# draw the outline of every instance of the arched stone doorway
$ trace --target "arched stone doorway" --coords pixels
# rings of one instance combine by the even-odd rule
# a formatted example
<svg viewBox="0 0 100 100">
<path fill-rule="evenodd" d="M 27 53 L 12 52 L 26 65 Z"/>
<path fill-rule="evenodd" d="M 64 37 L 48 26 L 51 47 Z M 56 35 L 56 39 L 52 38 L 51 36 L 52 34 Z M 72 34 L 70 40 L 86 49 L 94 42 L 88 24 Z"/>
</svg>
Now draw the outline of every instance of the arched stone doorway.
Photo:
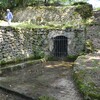
<svg viewBox="0 0 100 100">
<path fill-rule="evenodd" d="M 63 36 L 57 36 L 53 38 L 53 55 L 56 57 L 63 57 L 67 56 L 67 51 L 68 45 L 68 41 L 67 37 Z"/>
</svg>

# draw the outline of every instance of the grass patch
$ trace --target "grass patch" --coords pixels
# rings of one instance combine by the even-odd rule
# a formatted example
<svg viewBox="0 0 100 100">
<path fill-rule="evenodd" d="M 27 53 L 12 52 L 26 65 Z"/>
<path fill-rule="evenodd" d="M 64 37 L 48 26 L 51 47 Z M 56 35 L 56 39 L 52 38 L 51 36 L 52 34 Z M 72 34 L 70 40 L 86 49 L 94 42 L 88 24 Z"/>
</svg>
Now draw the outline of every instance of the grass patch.
<svg viewBox="0 0 100 100">
<path fill-rule="evenodd" d="M 94 11 L 100 11 L 100 7 L 96 8 L 94 8 Z"/>
<path fill-rule="evenodd" d="M 14 24 L 12 27 L 23 29 L 24 28 L 33 29 L 31 28 L 38 29 L 64 29 L 74 27 L 72 25 L 68 24 L 57 24 L 49 23 L 46 25 L 39 25 L 25 22 L 21 23 L 17 25 L 14 26 Z"/>
</svg>

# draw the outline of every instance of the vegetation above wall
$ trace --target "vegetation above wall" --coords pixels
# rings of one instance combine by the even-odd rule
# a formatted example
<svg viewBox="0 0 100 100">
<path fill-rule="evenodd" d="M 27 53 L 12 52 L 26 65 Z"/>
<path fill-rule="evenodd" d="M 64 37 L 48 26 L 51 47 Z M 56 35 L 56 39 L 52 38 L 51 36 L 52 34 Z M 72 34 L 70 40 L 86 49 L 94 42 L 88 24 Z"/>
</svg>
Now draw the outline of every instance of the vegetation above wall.
<svg viewBox="0 0 100 100">
<path fill-rule="evenodd" d="M 24 28 L 31 29 L 67 29 L 65 28 L 69 29 L 67 28 L 71 29 L 69 28 L 75 28 L 76 29 L 74 26 L 66 24 L 65 26 L 65 24 L 61 25 L 63 24 L 58 24 L 48 23 L 48 25 L 39 25 L 26 22 L 22 22 L 24 23 L 21 23 L 17 25 L 12 25 L 12 27 L 17 28 L 24 29 L 22 28 L 26 29 Z"/>
<path fill-rule="evenodd" d="M 90 18 L 93 14 L 93 10 L 92 5 L 91 5 L 87 3 L 82 3 L 84 4 L 79 5 L 81 4 L 77 5 L 76 9 L 76 13 L 77 11 L 81 16 L 84 20 L 85 19 Z"/>
<path fill-rule="evenodd" d="M 22 27 L 34 28 L 32 27 L 36 28 L 40 28 L 57 29 L 65 29 L 67 27 L 77 28 L 81 28 L 85 26 L 83 25 L 86 24 L 87 20 L 91 17 L 93 13 L 92 11 L 93 9 L 91 5 L 86 3 L 81 5 L 79 4 L 80 5 L 66 6 L 61 6 L 63 7 L 57 6 L 59 7 L 51 6 L 42 6 L 36 7 L 38 6 L 32 7 L 27 7 L 23 9 L 24 8 L 16 9 L 14 10 L 14 14 L 15 16 L 13 21 L 18 22 L 16 21 L 20 22 L 24 22 L 20 24 L 19 27 L 20 27 L 24 28 Z M 85 24 L 84 22 L 85 19 Z"/>
</svg>

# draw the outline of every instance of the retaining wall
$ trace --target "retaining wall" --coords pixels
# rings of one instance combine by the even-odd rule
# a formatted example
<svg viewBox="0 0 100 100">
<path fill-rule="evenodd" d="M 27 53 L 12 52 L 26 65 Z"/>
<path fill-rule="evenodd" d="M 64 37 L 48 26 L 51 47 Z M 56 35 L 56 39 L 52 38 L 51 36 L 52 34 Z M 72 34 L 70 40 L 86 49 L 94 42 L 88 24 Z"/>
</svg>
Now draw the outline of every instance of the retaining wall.
<svg viewBox="0 0 100 100">
<path fill-rule="evenodd" d="M 82 52 L 82 51 L 84 48 L 85 39 L 84 32 L 83 30 L 73 30 L 65 29 L 67 30 L 53 29 L 18 29 L 10 27 L 0 27 L 0 60 L 5 60 L 5 61 L 9 60 L 18 59 L 28 58 L 34 56 L 36 56 L 36 53 L 40 54 L 44 53 L 46 55 L 50 55 L 52 53 L 53 47 L 54 41 L 53 43 L 53 38 L 57 36 L 64 36 L 68 38 L 68 55 L 77 55 Z"/>
</svg>

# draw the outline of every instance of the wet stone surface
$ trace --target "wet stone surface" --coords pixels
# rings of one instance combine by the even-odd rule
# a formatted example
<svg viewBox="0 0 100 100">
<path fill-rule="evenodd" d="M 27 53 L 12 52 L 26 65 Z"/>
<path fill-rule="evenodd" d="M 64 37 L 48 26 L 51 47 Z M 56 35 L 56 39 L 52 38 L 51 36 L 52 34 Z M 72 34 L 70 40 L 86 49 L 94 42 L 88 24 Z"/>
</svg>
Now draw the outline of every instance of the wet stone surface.
<svg viewBox="0 0 100 100">
<path fill-rule="evenodd" d="M 58 100 L 83 100 L 74 83 L 72 76 L 72 67 L 73 63 L 69 62 L 59 61 L 60 62 L 53 61 L 51 62 L 47 62 L 40 64 L 33 65 L 31 66 L 27 66 L 27 68 L 25 68 L 11 72 L 8 72 L 4 74 L 0 77 L 0 85 L 4 87 L 6 87 L 12 90 L 16 91 L 20 93 L 22 93 L 28 96 L 37 98 L 41 96 L 48 96 L 56 98 Z M 17 100 L 17 99 L 6 99 L 8 100 Z M 1 99 L 4 100 L 6 100 L 5 99 Z M 1 93 L 0 95 L 1 97 Z M 24 99 L 20 99 L 22 100 Z M 18 100 L 21 100 L 19 99 Z"/>
</svg>

